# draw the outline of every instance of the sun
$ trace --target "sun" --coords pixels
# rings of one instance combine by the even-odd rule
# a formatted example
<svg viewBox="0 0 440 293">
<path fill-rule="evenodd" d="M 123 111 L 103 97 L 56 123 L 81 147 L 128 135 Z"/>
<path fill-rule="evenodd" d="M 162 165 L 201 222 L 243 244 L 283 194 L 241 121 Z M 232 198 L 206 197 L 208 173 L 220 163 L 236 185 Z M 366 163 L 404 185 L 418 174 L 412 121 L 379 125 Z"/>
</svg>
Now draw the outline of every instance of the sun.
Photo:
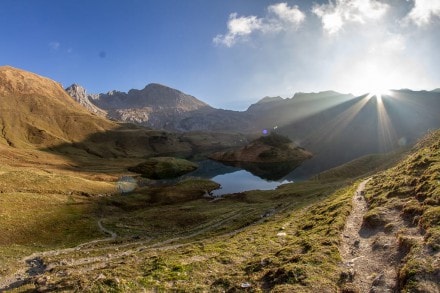
<svg viewBox="0 0 440 293">
<path fill-rule="evenodd" d="M 399 85 L 400 75 L 396 75 L 395 70 L 390 70 L 390 66 L 386 66 L 388 61 L 377 57 L 367 56 L 365 60 L 357 61 L 351 70 L 347 72 L 343 79 L 344 85 L 351 93 L 357 96 L 368 94 L 372 96 L 381 97 L 391 95 L 390 88 L 395 88 L 397 83 Z"/>
<path fill-rule="evenodd" d="M 382 97 L 387 96 L 391 96 L 392 93 L 391 92 L 389 89 L 381 88 L 375 88 L 371 90 L 370 89 L 369 93 L 371 96 L 375 96 L 378 99 L 382 99 Z"/>
</svg>

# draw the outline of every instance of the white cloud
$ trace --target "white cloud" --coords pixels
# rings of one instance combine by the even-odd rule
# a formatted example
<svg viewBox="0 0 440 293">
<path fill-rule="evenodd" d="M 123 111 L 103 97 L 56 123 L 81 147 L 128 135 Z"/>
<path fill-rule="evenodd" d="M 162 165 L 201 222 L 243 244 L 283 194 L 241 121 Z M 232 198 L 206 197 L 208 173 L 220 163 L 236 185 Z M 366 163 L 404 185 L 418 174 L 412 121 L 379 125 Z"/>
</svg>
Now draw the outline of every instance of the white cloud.
<svg viewBox="0 0 440 293">
<path fill-rule="evenodd" d="M 418 26 L 424 26 L 429 24 L 434 17 L 440 17 L 440 0 L 414 0 L 414 7 L 410 12 L 405 20 L 414 22 Z"/>
<path fill-rule="evenodd" d="M 305 15 L 298 7 L 298 6 L 289 7 L 286 3 L 277 3 L 279 4 L 275 4 L 268 7 L 268 11 L 273 14 L 280 20 L 291 23 L 295 26 L 295 28 L 299 26 L 305 19 Z"/>
<path fill-rule="evenodd" d="M 227 26 L 228 27 L 228 31 L 226 35 L 222 35 L 220 34 L 215 37 L 213 41 L 217 44 L 222 44 L 230 47 L 235 44 L 238 38 L 243 37 L 250 35 L 253 31 L 261 29 L 262 25 L 262 19 L 260 19 L 255 16 L 239 17 L 237 19 L 237 13 L 230 14 Z"/>
<path fill-rule="evenodd" d="M 237 18 L 237 14 L 233 12 L 230 16 L 228 24 L 229 33 L 233 34 L 234 35 L 247 35 L 251 33 L 255 30 L 260 29 L 262 24 L 262 20 L 257 18 L 256 16 L 241 17 Z"/>
<path fill-rule="evenodd" d="M 237 13 L 230 14 L 227 26 L 228 30 L 226 34 L 222 35 L 222 34 L 217 35 L 212 41 L 216 44 L 221 44 L 231 48 L 238 40 L 246 38 L 255 32 L 260 32 L 264 33 L 277 32 L 290 29 L 297 29 L 305 19 L 305 14 L 296 6 L 290 7 L 285 3 L 279 3 L 268 6 L 268 10 L 269 14 L 265 17 L 259 18 L 256 16 L 245 16 L 237 17 Z"/>
<path fill-rule="evenodd" d="M 312 8 L 312 12 L 320 18 L 324 29 L 329 34 L 334 34 L 341 30 L 346 23 L 359 23 L 363 24 L 369 21 L 376 20 L 382 17 L 387 12 L 389 7 L 387 4 L 374 0 L 336 0 L 336 4 L 330 1 L 328 4 L 315 4 Z"/>
</svg>

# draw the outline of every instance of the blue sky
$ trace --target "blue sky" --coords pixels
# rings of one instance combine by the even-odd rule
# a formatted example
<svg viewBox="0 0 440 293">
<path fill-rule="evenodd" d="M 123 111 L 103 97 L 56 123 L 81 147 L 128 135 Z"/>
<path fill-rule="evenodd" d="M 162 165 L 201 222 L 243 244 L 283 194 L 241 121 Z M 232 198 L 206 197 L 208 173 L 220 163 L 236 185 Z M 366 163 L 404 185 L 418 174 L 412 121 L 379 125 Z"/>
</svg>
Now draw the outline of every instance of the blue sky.
<svg viewBox="0 0 440 293">
<path fill-rule="evenodd" d="M 90 1 L 76 0 L 0 0 L 0 32 L 1 36 L 0 65 L 9 65 L 47 76 L 67 86 L 73 83 L 81 83 L 91 94 L 115 90 L 126 91 L 132 88 L 142 88 L 150 82 L 161 83 L 186 92 L 216 107 L 242 110 L 265 95 L 289 97 L 296 92 L 310 92 L 330 89 L 358 94 L 390 88 L 435 89 L 440 86 L 440 0 L 381 0 L 286 1 L 234 0 L 164 0 L 160 1 L 140 0 L 115 1 L 111 0 Z"/>
</svg>

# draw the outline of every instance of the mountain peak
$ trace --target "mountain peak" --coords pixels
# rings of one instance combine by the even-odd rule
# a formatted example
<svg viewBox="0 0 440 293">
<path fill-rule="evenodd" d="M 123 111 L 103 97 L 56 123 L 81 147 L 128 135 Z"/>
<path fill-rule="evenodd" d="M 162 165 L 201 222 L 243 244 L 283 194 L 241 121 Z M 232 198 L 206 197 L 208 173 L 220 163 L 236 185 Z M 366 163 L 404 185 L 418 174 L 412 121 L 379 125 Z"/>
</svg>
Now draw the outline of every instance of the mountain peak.
<svg viewBox="0 0 440 293">
<path fill-rule="evenodd" d="M 91 98 L 95 98 L 91 95 L 88 95 L 85 89 L 85 88 L 78 84 L 75 83 L 65 89 L 66 92 L 77 102 L 91 112 L 100 116 L 105 116 L 106 112 L 99 108 L 94 105 L 90 100 Z"/>
<path fill-rule="evenodd" d="M 135 89 L 131 89 L 127 93 L 116 91 L 112 91 L 105 94 L 100 94 L 98 99 L 94 100 L 94 103 L 100 107 L 107 110 L 112 109 L 122 109 L 145 108 L 147 107 L 155 109 L 159 108 L 162 109 L 167 108 L 185 112 L 187 111 L 191 111 L 206 107 L 209 107 L 209 105 L 190 95 L 188 95 L 180 91 L 164 85 L 156 83 L 150 83 L 141 90 Z"/>
</svg>

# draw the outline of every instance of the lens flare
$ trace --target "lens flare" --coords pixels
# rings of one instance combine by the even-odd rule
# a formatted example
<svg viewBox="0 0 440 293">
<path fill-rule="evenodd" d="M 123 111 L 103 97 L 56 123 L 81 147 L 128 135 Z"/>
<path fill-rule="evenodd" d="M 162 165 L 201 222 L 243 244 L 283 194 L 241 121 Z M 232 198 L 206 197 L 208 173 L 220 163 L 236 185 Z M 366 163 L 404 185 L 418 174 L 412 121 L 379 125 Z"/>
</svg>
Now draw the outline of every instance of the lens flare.
<svg viewBox="0 0 440 293">
<path fill-rule="evenodd" d="M 128 193 L 134 190 L 138 185 L 136 179 L 130 176 L 122 176 L 118 181 L 116 185 L 117 185 L 117 188 L 120 193 Z"/>
</svg>

